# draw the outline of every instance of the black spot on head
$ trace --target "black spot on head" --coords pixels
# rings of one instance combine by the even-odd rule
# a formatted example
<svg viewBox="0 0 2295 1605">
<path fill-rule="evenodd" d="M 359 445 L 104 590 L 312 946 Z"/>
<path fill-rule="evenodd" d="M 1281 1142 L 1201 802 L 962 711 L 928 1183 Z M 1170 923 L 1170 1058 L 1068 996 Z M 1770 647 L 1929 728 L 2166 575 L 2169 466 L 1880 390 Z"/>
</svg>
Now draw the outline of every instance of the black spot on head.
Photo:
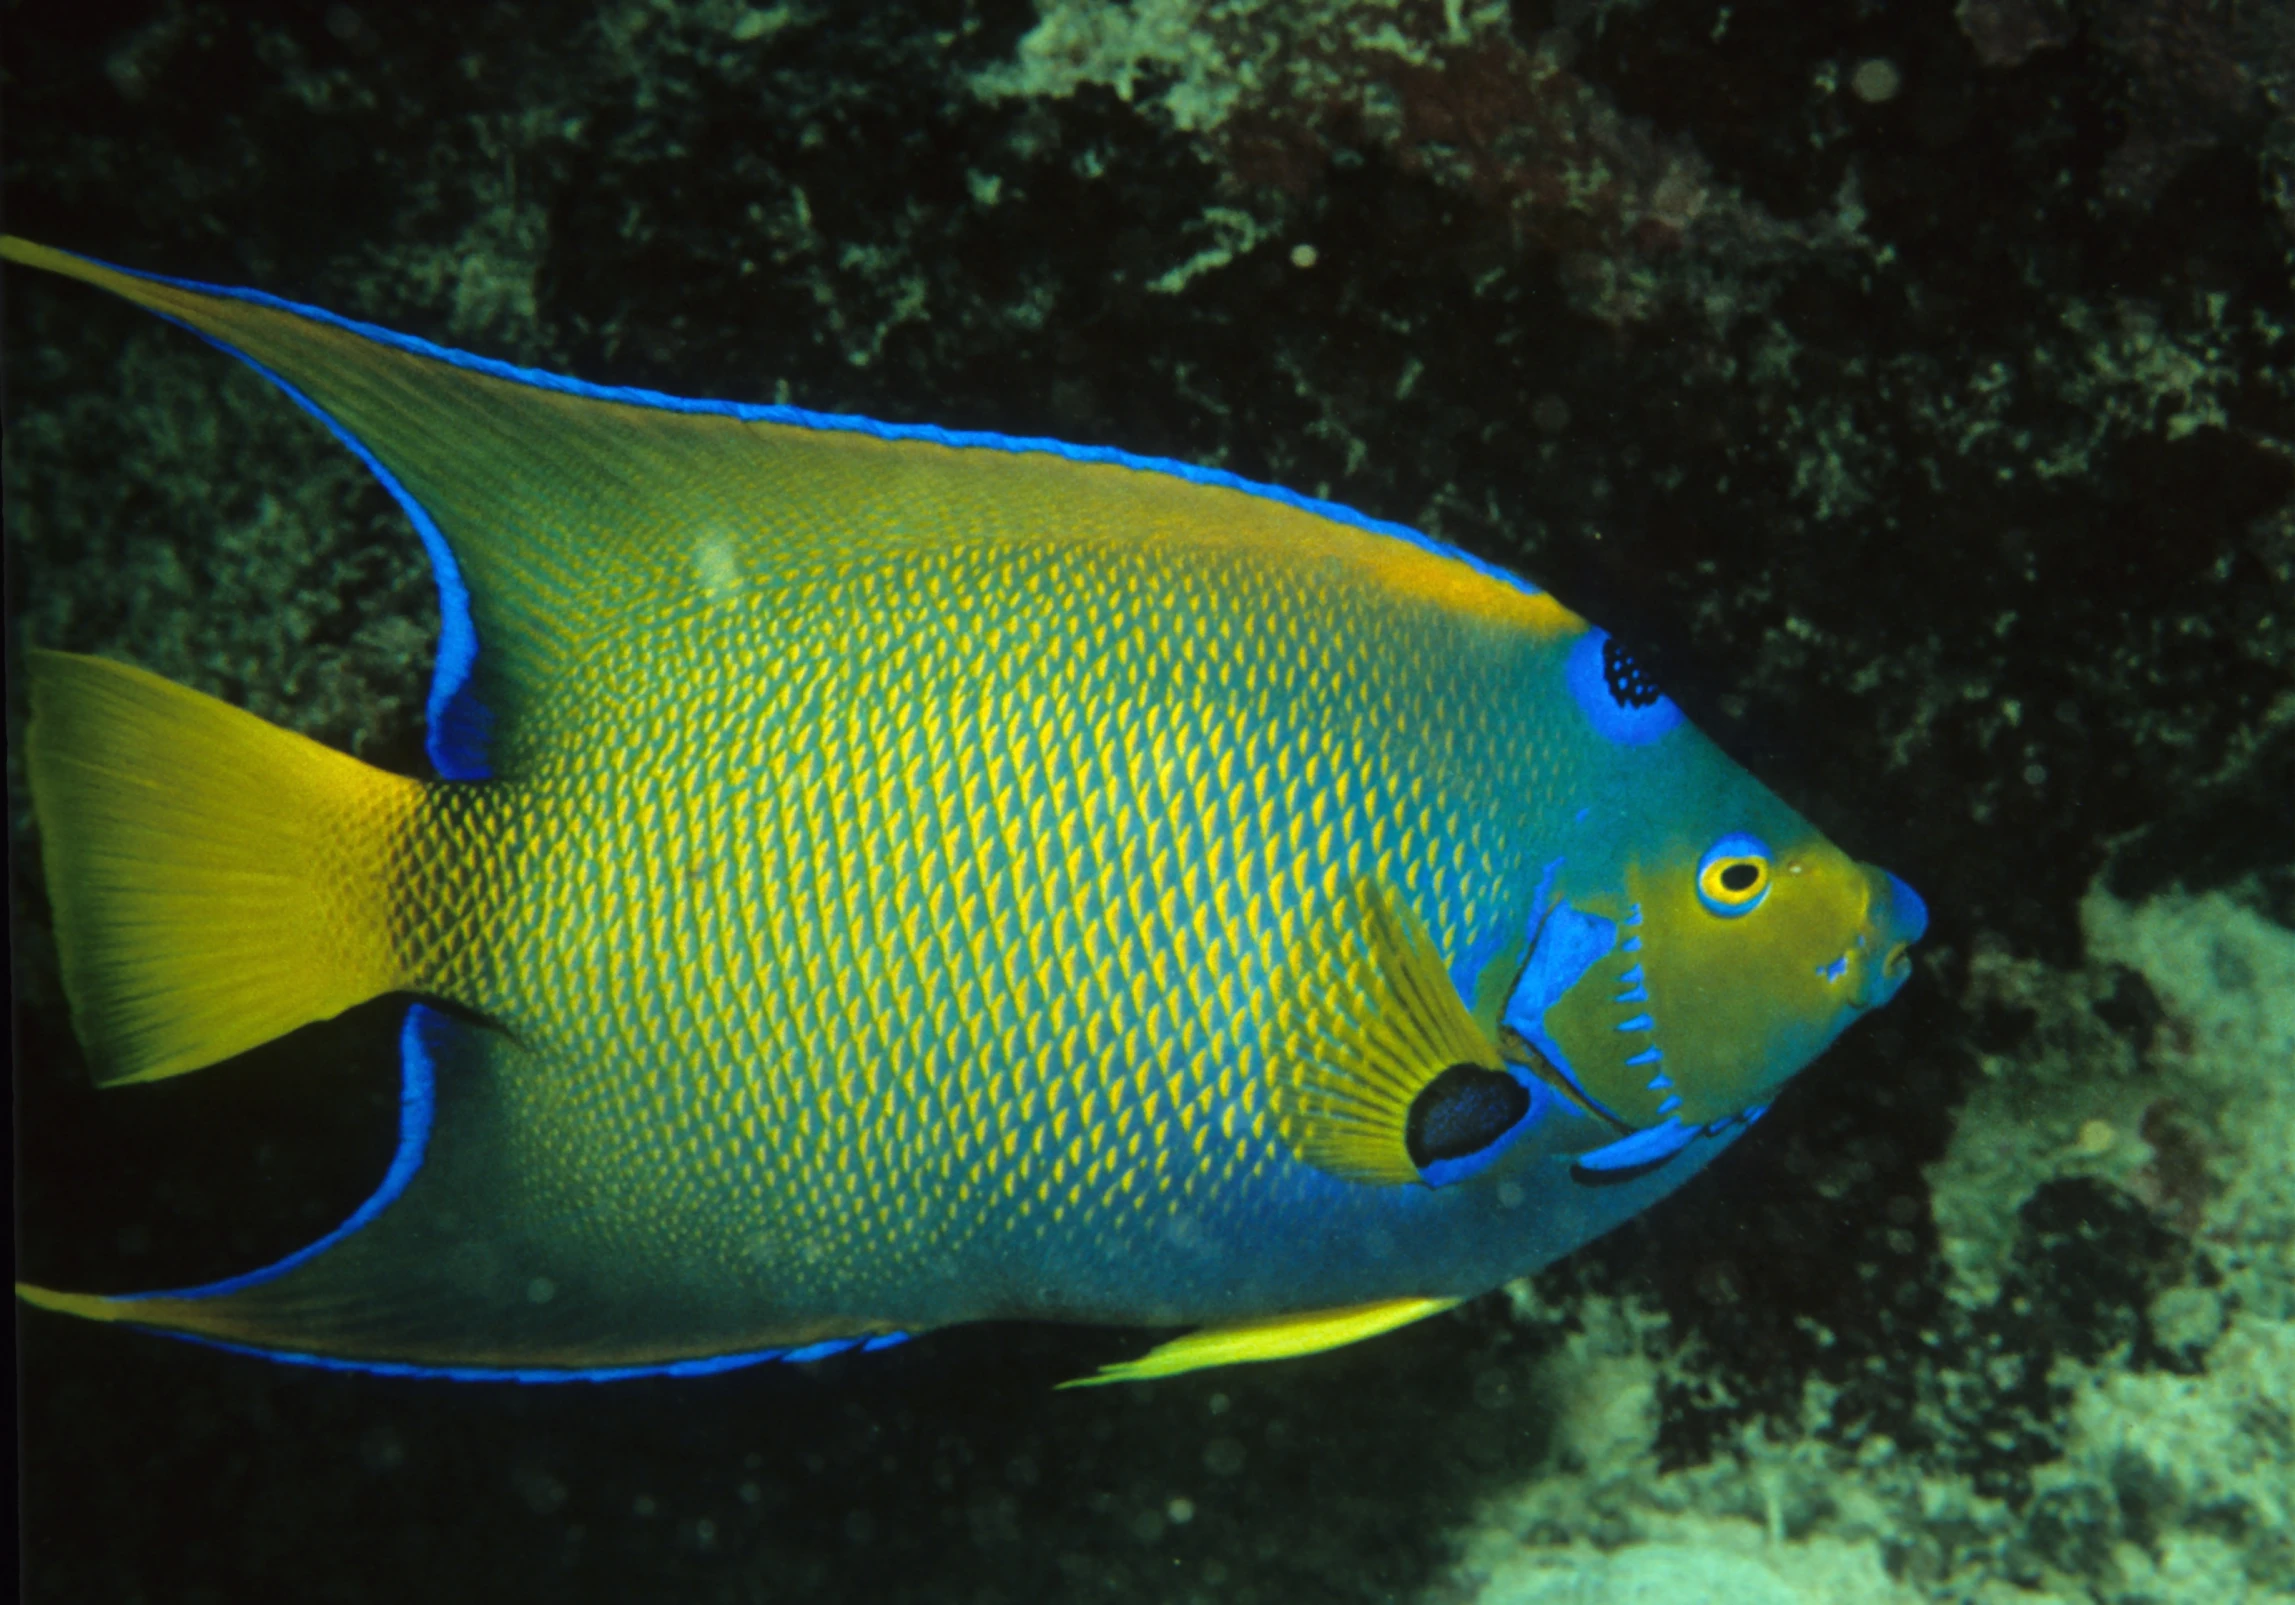
<svg viewBox="0 0 2295 1605">
<path fill-rule="evenodd" d="M 1602 647 L 1602 667 L 1606 687 L 1618 707 L 1637 710 L 1648 707 L 1660 700 L 1662 693 L 1646 668 L 1634 652 L 1613 636 L 1604 640 Z"/>
<path fill-rule="evenodd" d="M 1739 893 L 1749 891 L 1758 881 L 1760 872 L 1758 866 L 1749 862 L 1740 862 L 1729 865 L 1722 870 L 1720 877 L 1723 887 L 1730 892 Z"/>
<path fill-rule="evenodd" d="M 1530 1106 L 1529 1093 L 1512 1075 L 1461 1062 L 1442 1071 L 1412 1100 L 1404 1136 L 1409 1157 L 1422 1170 L 1432 1163 L 1469 1156 L 1493 1144 L 1523 1118 Z"/>
</svg>

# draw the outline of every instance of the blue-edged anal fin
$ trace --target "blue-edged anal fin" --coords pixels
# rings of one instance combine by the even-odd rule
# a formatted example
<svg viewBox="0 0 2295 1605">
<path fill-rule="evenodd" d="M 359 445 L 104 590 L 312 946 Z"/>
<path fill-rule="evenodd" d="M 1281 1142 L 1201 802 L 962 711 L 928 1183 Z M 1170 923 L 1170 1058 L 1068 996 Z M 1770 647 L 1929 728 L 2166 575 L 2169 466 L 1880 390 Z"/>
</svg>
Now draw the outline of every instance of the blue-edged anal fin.
<svg viewBox="0 0 2295 1605">
<path fill-rule="evenodd" d="M 889 1330 L 889 1323 L 840 1319 L 762 1320 L 738 1287 L 701 1285 L 659 1257 L 630 1253 L 625 1233 L 565 1183 L 537 1182 L 508 1077 L 548 1074 L 549 1068 L 497 1030 L 460 1022 L 418 1003 L 406 1022 L 401 1146 L 378 1193 L 336 1231 L 270 1267 L 203 1287 L 119 1298 L 19 1288 L 33 1305 L 305 1362 L 381 1372 L 546 1380 L 715 1369 Z"/>
</svg>

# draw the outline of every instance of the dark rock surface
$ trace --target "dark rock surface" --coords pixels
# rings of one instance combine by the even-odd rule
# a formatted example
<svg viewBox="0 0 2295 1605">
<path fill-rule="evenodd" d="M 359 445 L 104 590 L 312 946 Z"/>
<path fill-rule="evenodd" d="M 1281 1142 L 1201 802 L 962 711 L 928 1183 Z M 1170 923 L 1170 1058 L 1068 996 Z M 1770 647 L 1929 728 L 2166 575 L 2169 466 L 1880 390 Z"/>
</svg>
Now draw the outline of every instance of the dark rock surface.
<svg viewBox="0 0 2295 1605">
<path fill-rule="evenodd" d="M 2133 1085 L 2191 1046 L 2134 957 L 2103 967 L 2096 905 L 2218 893 L 2223 916 L 2295 922 L 2295 31 L 2274 6 L 1975 0 L 1944 8 L 1636 3 L 969 5 L 12 3 L 4 25 L 8 229 L 129 266 L 260 289 L 594 381 L 1099 443 L 1217 465 L 1420 526 L 1521 570 L 1653 651 L 1692 717 L 1846 846 L 1921 886 L 1937 918 L 1916 985 L 1801 1080 L 1754 1137 L 1648 1218 L 1538 1280 L 1533 1320 L 1494 1300 L 1356 1351 L 1095 1396 L 1047 1391 L 1138 1337 L 1017 1328 L 954 1333 L 882 1358 L 600 1389 L 430 1387 L 295 1371 L 35 1315 L 22 1319 L 28 1597 L 66 1599 L 1403 1598 L 1436 1579 L 1480 1503 L 1558 1469 L 1555 1370 L 1598 1307 L 1648 1318 L 1622 1346 L 1657 1377 L 1648 1478 L 1750 1457 L 1748 1432 L 1852 1457 L 1878 1442 L 2006 1511 L 1981 1540 L 1909 1531 L 1884 1547 L 1900 1583 L 1939 1586 L 1981 1548 L 1995 1577 L 2113 1587 L 2115 1541 L 2160 1556 L 2159 1522 L 2069 1476 L 2078 1366 L 2200 1376 L 2212 1340 L 2156 1331 L 2163 1296 L 2245 1273 L 2207 1211 L 2249 1159 L 2209 1109 L 2131 1093 L 2120 1172 L 1961 1164 L 1985 1091 L 2045 1063 L 2047 1088 Z M 318 427 L 188 336 L 80 289 L 10 271 L 6 319 L 10 640 L 114 652 L 391 766 L 415 769 L 435 612 L 418 549 L 395 509 Z M 388 1155 L 392 1017 L 377 1007 L 208 1076 L 98 1097 L 84 1087 L 58 997 L 9 706 L 23 1274 L 68 1286 L 180 1285 L 302 1243 L 363 1197 Z M 1940 1178 L 1980 1176 L 2000 1240 L 1972 1285 Z"/>
</svg>

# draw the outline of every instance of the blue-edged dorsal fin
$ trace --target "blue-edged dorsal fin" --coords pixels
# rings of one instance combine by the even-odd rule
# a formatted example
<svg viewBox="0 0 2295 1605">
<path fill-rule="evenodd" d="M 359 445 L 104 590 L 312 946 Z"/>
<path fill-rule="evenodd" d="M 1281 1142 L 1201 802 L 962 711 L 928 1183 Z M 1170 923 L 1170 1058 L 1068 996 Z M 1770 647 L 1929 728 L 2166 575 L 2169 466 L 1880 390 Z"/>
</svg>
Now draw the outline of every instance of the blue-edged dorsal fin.
<svg viewBox="0 0 2295 1605">
<path fill-rule="evenodd" d="M 602 404 L 507 377 L 514 371 L 263 295 L 131 272 L 12 237 L 0 240 L 0 257 L 95 285 L 191 329 L 258 368 L 362 455 L 410 515 L 425 542 L 439 581 L 443 628 L 430 706 L 432 759 L 449 778 L 477 778 L 493 771 L 487 730 L 515 717 L 520 693 L 555 674 L 597 607 L 606 578 L 598 560 L 642 545 L 627 516 L 635 468 Z"/>
<path fill-rule="evenodd" d="M 675 631 L 693 610 L 743 594 L 772 601 L 825 579 L 848 587 L 846 620 L 868 605 L 871 565 L 929 556 L 949 562 L 1022 541 L 1163 537 L 1179 562 L 1202 543 L 1343 559 L 1374 583 L 1426 605 L 1504 628 L 1547 634 L 1582 629 L 1581 621 L 1534 587 L 1412 530 L 1223 473 L 1106 450 L 817 414 L 790 407 L 690 401 L 648 392 L 600 388 L 448 349 L 266 295 L 135 273 L 8 237 L 0 256 L 99 286 L 193 329 L 255 365 L 321 418 L 374 468 L 422 532 L 438 574 L 445 625 L 430 705 L 432 758 L 450 779 L 517 771 L 523 718 L 555 677 L 577 674 L 587 646 L 634 623 Z"/>
<path fill-rule="evenodd" d="M 839 1317 L 776 1318 L 769 1295 L 726 1276 L 718 1261 L 680 1263 L 676 1241 L 647 1236 L 647 1220 L 617 1215 L 595 1192 L 550 1169 L 551 1138 L 588 1135 L 551 1129 L 546 1088 L 564 1081 L 564 1068 L 522 1049 L 505 1034 L 415 1004 L 405 1024 L 400 1147 L 380 1189 L 338 1229 L 274 1265 L 201 1288 L 114 1297 L 18 1287 L 27 1303 L 99 1321 L 131 1325 L 286 1361 L 389 1374 L 528 1381 L 603 1380 L 646 1374 L 688 1374 L 774 1359 L 803 1361 L 898 1340 L 891 1323 Z"/>
</svg>

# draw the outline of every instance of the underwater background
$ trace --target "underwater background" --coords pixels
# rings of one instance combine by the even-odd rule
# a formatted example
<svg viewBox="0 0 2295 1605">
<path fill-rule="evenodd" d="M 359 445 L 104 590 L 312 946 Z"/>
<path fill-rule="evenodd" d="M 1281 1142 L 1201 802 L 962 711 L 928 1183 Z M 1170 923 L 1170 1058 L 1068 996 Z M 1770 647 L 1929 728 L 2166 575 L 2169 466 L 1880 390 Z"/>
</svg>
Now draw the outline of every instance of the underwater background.
<svg viewBox="0 0 2295 1605">
<path fill-rule="evenodd" d="M 968 5 L 14 3 L 0 45 L 8 229 L 123 265 L 269 291 L 450 344 L 600 382 L 1079 441 L 1214 465 L 1421 527 L 1521 571 L 1652 651 L 1690 717 L 1848 850 L 1904 873 L 1935 915 L 1913 984 L 1794 1083 L 1759 1129 L 1658 1209 L 1536 1279 L 1380 1341 L 1305 1360 L 1078 1394 L 1051 1385 L 1142 1347 L 1142 1334 L 1038 1327 L 960 1328 L 889 1353 L 695 1379 L 538 1389 L 316 1373 L 19 1312 L 25 1597 L 44 1601 L 791 1600 L 2236 1602 L 2295 1599 L 2295 9 L 2222 0 L 1962 0 L 1954 5 L 1075 0 Z M 388 766 L 416 772 L 437 609 L 419 543 L 361 466 L 252 372 L 123 304 L 14 271 L 5 280 L 9 644 L 115 653 Z M 269 1261 L 337 1222 L 376 1184 L 395 1138 L 397 1007 L 376 1004 L 199 1077 L 96 1095 L 81 1070 L 56 980 L 11 689 L 9 752 L 19 1275 L 76 1288 L 179 1286 Z"/>
</svg>

